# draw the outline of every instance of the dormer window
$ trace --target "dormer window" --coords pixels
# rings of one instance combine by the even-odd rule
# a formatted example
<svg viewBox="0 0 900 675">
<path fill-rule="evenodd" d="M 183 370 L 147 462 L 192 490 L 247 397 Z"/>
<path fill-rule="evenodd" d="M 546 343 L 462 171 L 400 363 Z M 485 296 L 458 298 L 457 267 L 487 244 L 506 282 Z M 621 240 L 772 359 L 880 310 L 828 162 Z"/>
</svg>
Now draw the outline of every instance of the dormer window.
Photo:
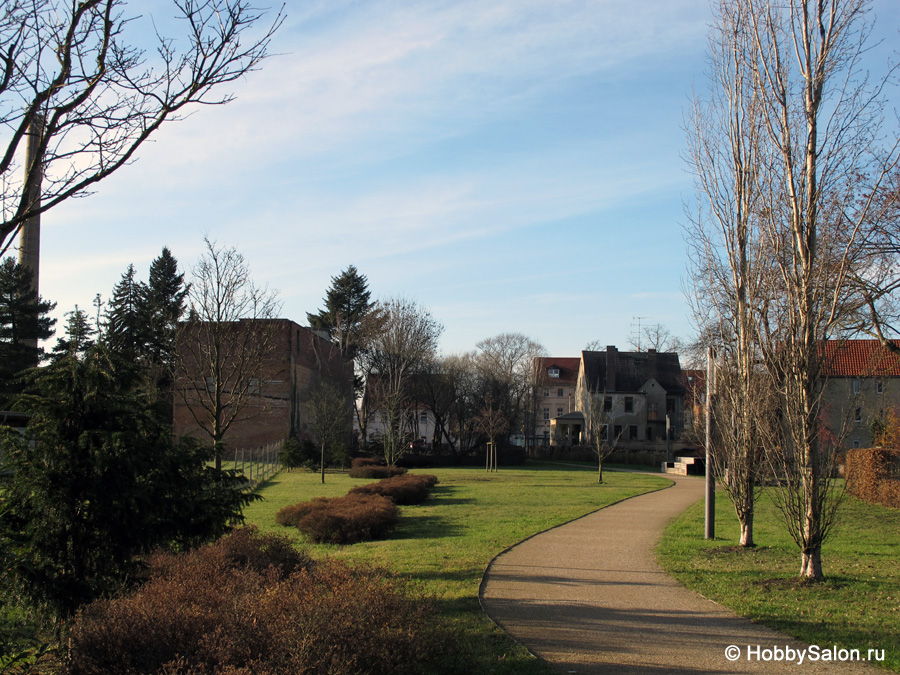
<svg viewBox="0 0 900 675">
<path fill-rule="evenodd" d="M 560 372 L 559 368 L 552 368 L 548 369 L 548 376 L 551 378 L 559 378 L 560 376 Z"/>
</svg>

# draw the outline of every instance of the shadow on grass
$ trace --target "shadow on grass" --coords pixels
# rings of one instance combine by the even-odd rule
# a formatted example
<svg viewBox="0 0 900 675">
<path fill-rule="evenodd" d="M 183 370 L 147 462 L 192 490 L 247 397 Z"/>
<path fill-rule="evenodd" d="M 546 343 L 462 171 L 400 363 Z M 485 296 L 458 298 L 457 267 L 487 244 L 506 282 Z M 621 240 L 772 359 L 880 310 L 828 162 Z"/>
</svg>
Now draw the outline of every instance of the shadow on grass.
<svg viewBox="0 0 900 675">
<path fill-rule="evenodd" d="M 465 529 L 452 524 L 452 521 L 437 515 L 431 515 L 411 513 L 407 511 L 401 517 L 401 523 L 390 538 L 398 540 L 409 539 L 433 539 L 449 537 L 458 537 L 464 535 Z"/>
<path fill-rule="evenodd" d="M 449 505 L 469 504 L 474 502 L 475 500 L 471 498 L 452 498 L 452 494 L 458 490 L 456 486 L 438 485 L 432 488 L 430 499 L 424 503 L 427 505 L 438 505 L 442 506 Z"/>
</svg>

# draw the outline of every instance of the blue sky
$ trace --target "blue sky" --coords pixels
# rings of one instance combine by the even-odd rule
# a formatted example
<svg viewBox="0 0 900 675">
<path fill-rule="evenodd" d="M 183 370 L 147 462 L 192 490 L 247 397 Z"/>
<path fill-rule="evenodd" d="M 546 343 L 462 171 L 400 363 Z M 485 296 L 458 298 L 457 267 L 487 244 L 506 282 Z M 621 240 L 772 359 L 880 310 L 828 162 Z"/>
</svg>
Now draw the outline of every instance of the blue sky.
<svg viewBox="0 0 900 675">
<path fill-rule="evenodd" d="M 97 292 L 106 298 L 130 262 L 144 279 L 151 260 L 167 245 L 186 270 L 202 252 L 204 236 L 243 252 L 257 281 L 279 290 L 285 317 L 301 322 L 320 307 L 331 278 L 352 263 L 367 276 L 374 297 L 405 296 L 428 308 L 445 327 L 441 349 L 447 354 L 471 350 L 481 338 L 518 331 L 542 342 L 554 356 L 576 356 L 589 340 L 625 346 L 637 323 L 661 323 L 683 338 L 692 332 L 682 285 L 685 272 L 684 204 L 692 199 L 692 180 L 680 156 L 684 148 L 683 116 L 693 87 L 704 88 L 705 34 L 711 11 L 704 0 L 405 0 L 401 1 L 293 0 L 263 68 L 231 86 L 237 100 L 227 106 L 202 108 L 188 119 L 164 128 L 133 164 L 102 183 L 92 197 L 71 201 L 47 214 L 42 221 L 41 294 L 59 303 L 59 315 L 77 305 L 89 310 Z M 900 2 L 879 0 L 877 33 L 896 41 Z M 145 0 L 130 4 L 166 27 L 166 2 Z"/>
</svg>

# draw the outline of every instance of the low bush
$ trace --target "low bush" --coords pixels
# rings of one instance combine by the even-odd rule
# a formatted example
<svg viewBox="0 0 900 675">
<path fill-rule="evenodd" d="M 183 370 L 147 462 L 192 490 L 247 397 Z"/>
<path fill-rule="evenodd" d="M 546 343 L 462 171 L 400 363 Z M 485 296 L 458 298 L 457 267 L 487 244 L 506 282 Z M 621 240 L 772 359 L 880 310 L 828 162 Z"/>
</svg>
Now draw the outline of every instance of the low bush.
<svg viewBox="0 0 900 675">
<path fill-rule="evenodd" d="M 398 505 L 411 505 L 420 504 L 427 500 L 431 490 L 437 482 L 437 477 L 432 475 L 414 474 L 406 474 L 382 480 L 376 483 L 354 487 L 349 494 L 371 494 L 380 495 L 388 498 Z"/>
<path fill-rule="evenodd" d="M 385 465 L 383 458 L 377 457 L 360 456 L 358 457 L 354 457 L 351 461 L 351 468 L 363 467 L 364 466 Z"/>
<path fill-rule="evenodd" d="M 88 604 L 73 620 L 68 635 L 66 675 L 280 675 L 290 673 L 384 675 L 442 671 L 442 655 L 450 652 L 447 638 L 442 637 L 431 601 L 410 596 L 404 583 L 379 571 L 328 560 L 311 565 L 301 556 L 288 574 L 286 546 L 271 536 L 239 531 L 221 543 L 185 554 L 158 558 L 148 582 L 127 596 Z M 270 558 L 281 562 L 265 565 Z"/>
<path fill-rule="evenodd" d="M 352 493 L 342 497 L 332 498 L 319 497 L 314 500 L 283 508 L 276 516 L 277 522 L 287 526 L 293 525 L 316 543 L 348 544 L 381 538 L 391 531 L 399 521 L 399 510 L 391 500 L 384 496 Z"/>
<path fill-rule="evenodd" d="M 900 508 L 900 451 L 886 448 L 875 448 L 871 449 L 853 449 L 846 451 L 845 470 L 848 491 L 855 496 L 868 502 L 894 508 Z"/>
<path fill-rule="evenodd" d="M 404 474 L 408 471 L 406 468 L 389 465 L 386 466 L 380 465 L 367 464 L 350 468 L 349 476 L 354 478 L 377 479 L 382 479 Z"/>
</svg>

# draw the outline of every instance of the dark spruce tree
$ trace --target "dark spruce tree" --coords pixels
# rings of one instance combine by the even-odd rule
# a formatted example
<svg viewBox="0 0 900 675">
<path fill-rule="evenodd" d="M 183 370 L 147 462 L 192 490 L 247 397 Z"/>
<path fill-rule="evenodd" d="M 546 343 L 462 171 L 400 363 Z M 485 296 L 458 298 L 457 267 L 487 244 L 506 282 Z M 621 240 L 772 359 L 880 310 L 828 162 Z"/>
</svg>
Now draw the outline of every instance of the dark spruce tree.
<svg viewBox="0 0 900 675">
<path fill-rule="evenodd" d="M 0 266 L 0 409 L 7 409 L 12 396 L 20 389 L 16 379 L 23 370 L 39 365 L 44 355 L 39 341 L 48 339 L 53 335 L 55 320 L 47 315 L 55 308 L 55 304 L 40 299 L 32 287 L 32 274 L 28 269 L 20 265 L 12 258 L 5 258 Z"/>
<path fill-rule="evenodd" d="M 59 338 L 50 358 L 55 362 L 70 356 L 75 357 L 81 357 L 89 349 L 96 345 L 97 329 L 93 326 L 87 313 L 82 310 L 76 305 L 74 311 L 66 313 L 67 318 L 65 335 Z"/>
<path fill-rule="evenodd" d="M 135 369 L 128 367 L 102 343 L 92 343 L 85 330 L 84 313 L 77 310 L 70 315 L 70 329 L 53 364 L 26 372 L 24 389 L 15 404 L 31 418 L 24 436 L 0 429 L 0 492 L 4 497 L 0 514 L 0 541 L 15 542 L 19 564 L 9 571 L 15 590 L 59 618 L 69 616 L 81 605 L 119 588 L 136 570 L 135 556 L 159 546 L 189 547 L 222 534 L 241 519 L 242 505 L 255 498 L 244 491 L 247 482 L 236 474 L 207 466 L 207 450 L 192 440 L 173 442 L 169 428 L 149 410 L 139 388 L 134 386 Z"/>
<path fill-rule="evenodd" d="M 185 301 L 189 289 L 184 280 L 184 273 L 179 273 L 177 261 L 172 255 L 168 248 L 164 247 L 160 255 L 151 264 L 148 283 L 146 287 L 142 309 L 147 330 L 147 356 L 151 364 L 164 367 L 169 372 L 174 362 L 176 329 L 185 312 Z"/>
<path fill-rule="evenodd" d="M 111 351 L 128 362 L 135 363 L 144 358 L 148 333 L 144 309 L 147 290 L 144 284 L 135 279 L 135 271 L 133 265 L 129 264 L 128 268 L 114 288 L 105 314 L 104 333 L 104 341 Z"/>
<path fill-rule="evenodd" d="M 351 264 L 345 271 L 331 279 L 331 285 L 327 291 L 324 300 L 325 307 L 315 314 L 307 313 L 308 322 L 312 328 L 329 331 L 332 340 L 340 345 L 341 353 L 347 358 L 354 358 L 363 347 L 366 321 L 375 308 L 375 303 L 371 301 L 366 276 L 359 273 L 356 267 Z"/>
</svg>

